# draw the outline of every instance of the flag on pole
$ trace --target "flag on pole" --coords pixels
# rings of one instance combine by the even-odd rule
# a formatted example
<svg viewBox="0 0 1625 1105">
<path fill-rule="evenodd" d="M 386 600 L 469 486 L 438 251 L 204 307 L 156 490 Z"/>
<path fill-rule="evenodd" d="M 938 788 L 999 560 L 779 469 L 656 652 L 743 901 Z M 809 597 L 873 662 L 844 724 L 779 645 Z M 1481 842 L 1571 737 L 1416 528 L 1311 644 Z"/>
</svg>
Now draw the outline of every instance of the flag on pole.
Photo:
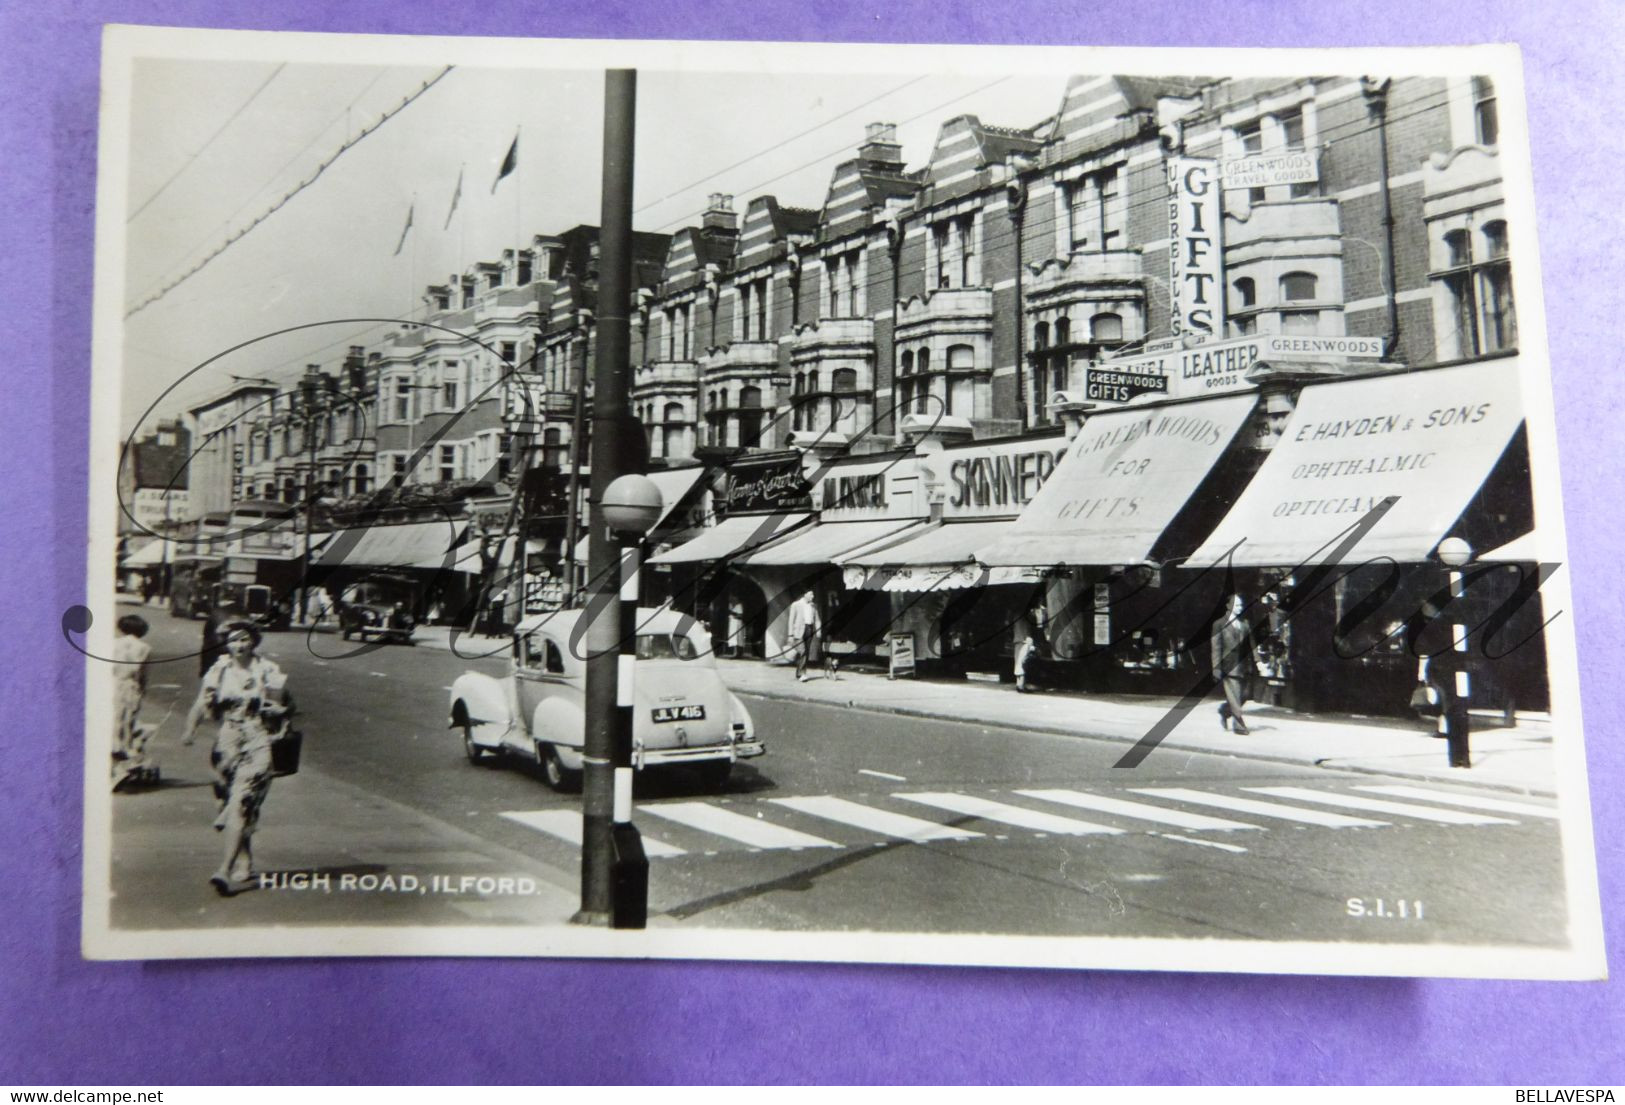
<svg viewBox="0 0 1625 1105">
<path fill-rule="evenodd" d="M 517 166 L 517 153 L 518 137 L 517 132 L 502 162 L 491 189 L 493 195 L 497 187 L 504 178 L 514 172 Z"/>
<path fill-rule="evenodd" d="M 459 174 L 449 209 L 443 226 L 443 230 L 449 227 L 451 220 L 457 209 L 460 199 L 463 180 L 463 171 L 460 167 Z"/>
<path fill-rule="evenodd" d="M 397 246 L 392 256 L 398 256 L 401 252 L 407 237 L 413 226 L 415 207 L 415 201 L 409 208 L 405 223 L 401 232 Z"/>
</svg>

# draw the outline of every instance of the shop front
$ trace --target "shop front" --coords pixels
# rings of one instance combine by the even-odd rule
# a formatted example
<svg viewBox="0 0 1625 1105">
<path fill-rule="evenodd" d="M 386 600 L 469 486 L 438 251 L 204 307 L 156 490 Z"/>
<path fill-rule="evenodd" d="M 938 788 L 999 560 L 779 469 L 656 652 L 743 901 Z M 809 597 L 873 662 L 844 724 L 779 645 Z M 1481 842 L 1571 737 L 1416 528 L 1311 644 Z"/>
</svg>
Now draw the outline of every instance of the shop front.
<svg viewBox="0 0 1625 1105">
<path fill-rule="evenodd" d="M 976 551 L 976 560 L 990 570 L 1019 569 L 1042 572 L 1042 651 L 1038 681 L 1084 690 L 1183 695 L 1208 667 L 1206 634 L 1223 595 L 1211 578 L 1183 578 L 1163 566 L 1189 553 L 1224 512 L 1256 466 L 1253 435 L 1240 432 L 1260 416 L 1257 394 L 1248 393 L 1115 409 L 1087 418 L 1050 478 L 1006 532 Z"/>
<path fill-rule="evenodd" d="M 419 620 L 467 624 L 460 619 L 475 596 L 477 576 L 455 567 L 471 554 L 478 556 L 478 545 L 459 547 L 469 523 L 462 519 L 447 518 L 438 521 L 358 526 L 334 531 L 313 562 L 312 587 L 324 587 L 335 599 L 345 589 L 373 574 L 386 573 L 399 578 L 411 593 L 412 615 Z"/>
<path fill-rule="evenodd" d="M 765 657 L 769 651 L 768 625 L 776 609 L 774 598 L 760 583 L 737 569 L 739 562 L 752 552 L 814 524 L 812 503 L 799 452 L 777 452 L 739 457 L 725 470 L 720 491 L 713 496 L 710 524 L 691 537 L 654 554 L 646 561 L 652 575 L 663 578 L 661 584 L 671 605 L 706 623 L 711 628 L 713 647 L 719 656 Z"/>
<path fill-rule="evenodd" d="M 1466 636 L 1477 671 L 1475 707 L 1544 709 L 1548 699 L 1537 566 L 1530 555 L 1534 520 L 1517 359 L 1512 358 L 1305 386 L 1277 444 L 1223 520 L 1185 562 L 1185 575 L 1227 575 L 1251 607 L 1256 633 L 1274 646 L 1260 661 L 1266 689 L 1274 682 L 1284 703 L 1299 709 L 1406 715 L 1416 677 L 1420 635 Z"/>
<path fill-rule="evenodd" d="M 976 552 L 1002 539 L 1055 471 L 1068 444 L 1058 433 L 948 447 L 919 457 L 921 480 L 934 522 L 841 560 L 846 586 L 887 596 L 891 633 L 903 635 L 920 674 L 1011 676 L 1016 628 L 1042 596 L 1042 571 L 1028 567 L 986 567 L 976 561 Z"/>
<path fill-rule="evenodd" d="M 790 662 L 793 658 L 787 633 L 789 605 L 802 593 L 810 590 L 821 614 L 825 647 L 844 662 L 877 660 L 886 654 L 892 611 L 887 596 L 847 586 L 840 565 L 845 559 L 871 547 L 887 544 L 926 525 L 929 511 L 916 458 L 911 452 L 819 464 L 809 473 L 810 502 L 816 513 L 816 522 L 738 558 L 739 570 L 765 595 L 764 656 L 771 662 Z"/>
</svg>

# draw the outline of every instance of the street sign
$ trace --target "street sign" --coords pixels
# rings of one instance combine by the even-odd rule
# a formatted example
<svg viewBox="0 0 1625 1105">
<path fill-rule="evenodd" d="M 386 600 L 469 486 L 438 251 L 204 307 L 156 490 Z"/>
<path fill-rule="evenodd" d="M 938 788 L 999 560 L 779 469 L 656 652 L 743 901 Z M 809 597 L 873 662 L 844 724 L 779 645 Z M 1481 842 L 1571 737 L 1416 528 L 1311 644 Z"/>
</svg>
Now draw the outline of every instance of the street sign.
<svg viewBox="0 0 1625 1105">
<path fill-rule="evenodd" d="M 913 677 L 916 673 L 915 635 L 913 631 L 892 631 L 888 636 L 890 663 L 888 678 Z"/>
<path fill-rule="evenodd" d="M 1103 368 L 1088 368 L 1085 373 L 1086 385 L 1086 399 L 1093 401 L 1127 402 L 1140 395 L 1153 393 L 1166 394 L 1168 390 L 1168 377 L 1162 373 L 1152 372 L 1127 372 Z"/>
</svg>

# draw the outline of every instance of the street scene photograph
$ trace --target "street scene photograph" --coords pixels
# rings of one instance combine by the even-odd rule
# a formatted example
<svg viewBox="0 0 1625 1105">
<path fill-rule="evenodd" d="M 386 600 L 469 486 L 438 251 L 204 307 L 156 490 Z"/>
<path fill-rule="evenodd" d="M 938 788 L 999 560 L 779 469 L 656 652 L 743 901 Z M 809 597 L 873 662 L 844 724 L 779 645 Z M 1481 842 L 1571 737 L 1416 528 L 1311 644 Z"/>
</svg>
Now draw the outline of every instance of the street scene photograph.
<svg viewBox="0 0 1625 1105">
<path fill-rule="evenodd" d="M 104 42 L 99 150 L 88 600 L 62 621 L 87 670 L 83 952 L 92 959 L 368 955 L 585 955 L 1534 978 L 1601 978 L 1604 966 L 1521 78 L 1516 51 L 1144 51 L 411 39 L 110 28 Z"/>
</svg>

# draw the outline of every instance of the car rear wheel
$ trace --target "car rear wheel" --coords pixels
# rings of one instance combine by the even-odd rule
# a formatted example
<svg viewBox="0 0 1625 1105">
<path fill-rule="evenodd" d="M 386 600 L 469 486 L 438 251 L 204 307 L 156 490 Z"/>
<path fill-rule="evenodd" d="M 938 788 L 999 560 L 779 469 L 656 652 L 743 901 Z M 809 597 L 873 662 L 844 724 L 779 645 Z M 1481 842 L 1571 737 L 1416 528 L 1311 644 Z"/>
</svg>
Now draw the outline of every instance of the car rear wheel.
<svg viewBox="0 0 1625 1105">
<path fill-rule="evenodd" d="M 569 770 L 563 763 L 556 746 L 545 742 L 537 742 L 538 759 L 544 778 L 551 789 L 563 793 L 573 793 L 580 790 L 582 782 L 582 772 Z"/>
</svg>

